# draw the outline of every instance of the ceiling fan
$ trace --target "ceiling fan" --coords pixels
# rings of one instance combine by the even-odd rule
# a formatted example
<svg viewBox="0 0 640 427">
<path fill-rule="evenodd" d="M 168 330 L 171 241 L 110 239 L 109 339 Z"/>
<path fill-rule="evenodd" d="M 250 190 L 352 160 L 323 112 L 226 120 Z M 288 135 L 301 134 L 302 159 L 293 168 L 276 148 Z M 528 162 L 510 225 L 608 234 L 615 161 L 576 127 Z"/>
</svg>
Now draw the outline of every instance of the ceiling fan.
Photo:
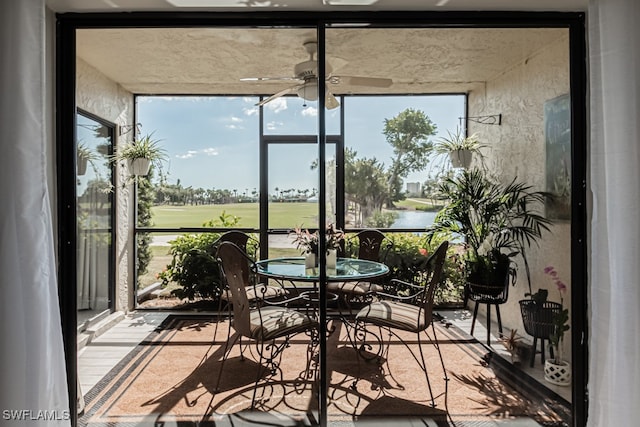
<svg viewBox="0 0 640 427">
<path fill-rule="evenodd" d="M 314 101 L 318 99 L 318 79 L 317 75 L 318 71 L 316 55 L 317 51 L 317 42 L 313 41 L 304 42 L 304 47 L 309 55 L 309 60 L 294 65 L 294 75 L 290 77 L 256 77 L 242 78 L 241 81 L 263 81 L 286 80 L 298 81 L 299 83 L 274 94 L 256 104 L 257 106 L 261 106 L 275 99 L 291 93 L 296 93 L 300 98 L 310 101 Z M 385 78 L 364 77 L 360 76 L 339 76 L 331 74 L 332 70 L 331 66 L 327 62 L 325 69 L 328 83 L 337 84 L 342 83 L 353 85 L 386 88 L 392 84 L 392 80 Z M 325 108 L 330 109 L 338 107 L 339 103 L 332 93 L 327 88 L 325 96 Z"/>
</svg>

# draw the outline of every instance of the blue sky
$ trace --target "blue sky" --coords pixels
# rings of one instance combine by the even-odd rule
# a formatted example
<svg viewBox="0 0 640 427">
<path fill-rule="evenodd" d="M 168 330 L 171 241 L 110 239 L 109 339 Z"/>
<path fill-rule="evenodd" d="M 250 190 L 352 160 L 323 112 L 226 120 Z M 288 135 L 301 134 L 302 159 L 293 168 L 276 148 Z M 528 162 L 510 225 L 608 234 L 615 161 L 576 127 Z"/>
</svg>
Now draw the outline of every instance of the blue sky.
<svg viewBox="0 0 640 427">
<path fill-rule="evenodd" d="M 137 97 L 138 108 L 137 119 L 141 126 L 142 134 L 152 133 L 167 151 L 170 159 L 166 165 L 169 183 L 176 183 L 178 179 L 183 186 L 236 190 L 241 193 L 246 191 L 250 193 L 259 186 L 258 142 L 259 128 L 259 111 L 256 97 L 145 97 Z M 455 130 L 464 114 L 464 96 L 381 96 L 349 97 L 345 99 L 345 144 L 355 149 L 360 157 L 374 157 L 388 166 L 393 153 L 383 134 L 384 120 L 392 118 L 408 107 L 421 110 L 436 124 L 438 133 L 433 139 Z M 269 148 L 269 190 L 272 194 L 275 188 L 317 189 L 317 172 L 310 169 L 311 162 L 317 158 L 318 147 L 311 144 L 275 144 Z M 264 105 L 265 126 L 264 131 L 267 135 L 297 134 L 313 135 L 317 133 L 317 102 L 304 102 L 298 97 L 282 97 Z M 339 109 L 327 111 L 327 134 L 339 134 Z M 406 181 L 424 181 L 427 172 L 411 174 Z M 333 150 L 328 148 L 327 159 L 333 156 Z"/>
</svg>

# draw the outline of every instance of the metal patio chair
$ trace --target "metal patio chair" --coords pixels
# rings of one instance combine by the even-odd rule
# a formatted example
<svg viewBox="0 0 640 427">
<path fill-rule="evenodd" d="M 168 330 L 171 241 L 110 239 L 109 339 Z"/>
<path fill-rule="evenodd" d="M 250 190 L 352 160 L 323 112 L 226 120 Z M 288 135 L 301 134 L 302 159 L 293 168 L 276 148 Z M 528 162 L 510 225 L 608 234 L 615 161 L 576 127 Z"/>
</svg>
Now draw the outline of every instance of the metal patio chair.
<svg viewBox="0 0 640 427">
<path fill-rule="evenodd" d="M 347 245 L 358 245 L 357 258 L 372 261 L 380 262 L 384 263 L 389 250 L 393 247 L 393 243 L 381 231 L 374 229 L 366 229 L 357 233 L 350 239 Z M 349 281 L 347 282 L 332 282 L 327 285 L 327 290 L 338 295 L 342 303 L 346 305 L 351 314 L 351 301 L 369 301 L 374 294 L 384 291 L 384 287 L 379 283 L 368 281 Z"/>
<path fill-rule="evenodd" d="M 256 352 L 259 358 L 260 367 L 257 373 L 252 399 L 251 407 L 255 407 L 256 393 L 261 378 L 267 369 L 271 377 L 279 373 L 282 378 L 282 372 L 278 365 L 283 352 L 289 345 L 292 336 L 306 332 L 309 336 L 309 347 L 307 363 L 305 372 L 309 373 L 314 355 L 314 349 L 318 342 L 318 321 L 302 313 L 280 305 L 272 305 L 266 300 L 256 306 L 252 305 L 248 297 L 246 277 L 256 271 L 252 260 L 248 258 L 243 250 L 231 242 L 221 242 L 217 254 L 221 265 L 223 276 L 229 290 L 233 315 L 225 346 L 216 384 L 215 390 L 219 390 L 224 364 L 234 344 L 240 338 L 247 338 L 255 344 Z M 236 332 L 232 337 L 230 333 L 231 328 Z"/>
<path fill-rule="evenodd" d="M 400 284 L 413 290 L 411 295 L 403 296 L 378 294 L 387 298 L 372 303 L 362 308 L 355 316 L 355 325 L 358 336 L 364 338 L 370 334 L 376 337 L 380 344 L 379 356 L 384 356 L 388 361 L 389 342 L 385 348 L 382 335 L 378 336 L 367 330 L 368 325 L 376 326 L 389 332 L 389 336 L 397 338 L 409 351 L 425 375 L 431 398 L 431 403 L 435 408 L 435 401 L 423 352 L 423 341 L 420 335 L 424 334 L 433 344 L 438 353 L 444 375 L 445 385 L 445 409 L 447 404 L 448 378 L 436 334 L 433 318 L 433 310 L 435 289 L 442 283 L 448 242 L 444 241 L 427 260 L 425 270 L 421 273 L 422 283 L 409 283 L 392 278 L 392 283 Z M 418 356 L 410 346 L 416 347 L 416 343 L 408 343 L 404 341 L 397 331 L 415 332 L 417 338 Z M 433 333 L 432 338 L 428 331 L 430 325 Z"/>
</svg>

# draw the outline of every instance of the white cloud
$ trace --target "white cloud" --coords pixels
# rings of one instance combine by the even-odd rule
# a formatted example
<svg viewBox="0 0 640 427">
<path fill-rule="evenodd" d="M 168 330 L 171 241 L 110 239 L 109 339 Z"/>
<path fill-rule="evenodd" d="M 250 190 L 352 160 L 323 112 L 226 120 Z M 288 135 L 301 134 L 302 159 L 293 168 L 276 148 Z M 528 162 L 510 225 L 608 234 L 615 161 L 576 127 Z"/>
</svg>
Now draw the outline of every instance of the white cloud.
<svg viewBox="0 0 640 427">
<path fill-rule="evenodd" d="M 243 113 L 247 116 L 253 116 L 258 115 L 259 109 L 259 107 L 255 106 L 251 107 L 253 108 L 245 108 L 243 109 Z"/>
<path fill-rule="evenodd" d="M 243 126 L 239 126 L 234 124 L 232 124 L 224 126 L 228 129 L 236 130 L 237 129 L 244 129 L 244 127 Z"/>
<path fill-rule="evenodd" d="M 286 98 L 282 97 L 273 100 L 264 105 L 271 110 L 276 113 L 278 113 L 287 109 L 287 103 Z"/>
<path fill-rule="evenodd" d="M 206 149 L 198 150 L 190 150 L 183 154 L 177 154 L 175 157 L 179 159 L 190 159 L 195 157 L 198 155 L 203 154 L 207 156 L 213 156 L 218 155 L 218 152 L 216 148 L 204 148 Z"/>
<path fill-rule="evenodd" d="M 318 109 L 314 107 L 308 107 L 303 109 L 302 114 L 304 116 L 312 116 L 314 117 L 318 115 Z"/>
<path fill-rule="evenodd" d="M 284 123 L 282 122 L 277 122 L 273 121 L 266 124 L 266 129 L 270 131 L 276 130 L 279 127 L 283 126 Z"/>
<path fill-rule="evenodd" d="M 233 122 L 237 123 L 242 122 L 243 122 L 243 119 L 242 119 L 238 117 L 232 116 L 230 120 Z"/>
<path fill-rule="evenodd" d="M 197 151 L 191 150 L 190 150 L 186 152 L 188 153 L 182 154 L 177 154 L 176 157 L 180 159 L 186 159 L 193 158 L 197 153 Z"/>
</svg>

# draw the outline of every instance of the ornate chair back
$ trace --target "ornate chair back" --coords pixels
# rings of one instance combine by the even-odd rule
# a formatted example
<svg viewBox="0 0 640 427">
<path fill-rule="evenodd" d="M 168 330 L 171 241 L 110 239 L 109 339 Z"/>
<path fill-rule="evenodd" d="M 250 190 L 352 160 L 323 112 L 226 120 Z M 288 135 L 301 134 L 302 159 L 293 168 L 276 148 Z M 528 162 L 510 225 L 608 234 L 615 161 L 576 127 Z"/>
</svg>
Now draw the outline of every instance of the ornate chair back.
<svg viewBox="0 0 640 427">
<path fill-rule="evenodd" d="M 234 328 L 240 335 L 249 337 L 251 336 L 250 313 L 251 308 L 247 293 L 246 287 L 251 285 L 247 281 L 246 277 L 250 276 L 253 263 L 239 246 L 231 242 L 223 242 L 218 246 L 217 256 L 220 261 L 223 277 L 231 295 L 231 299 L 233 311 L 233 324 Z"/>
<path fill-rule="evenodd" d="M 448 240 L 439 245 L 435 252 L 430 257 L 427 262 L 425 274 L 426 274 L 426 280 L 424 284 L 424 290 L 422 294 L 418 296 L 419 302 L 421 306 L 422 314 L 425 327 L 428 327 L 432 320 L 435 291 L 438 286 L 443 279 L 444 265 L 446 259 L 446 255 L 448 247 Z"/>
</svg>

